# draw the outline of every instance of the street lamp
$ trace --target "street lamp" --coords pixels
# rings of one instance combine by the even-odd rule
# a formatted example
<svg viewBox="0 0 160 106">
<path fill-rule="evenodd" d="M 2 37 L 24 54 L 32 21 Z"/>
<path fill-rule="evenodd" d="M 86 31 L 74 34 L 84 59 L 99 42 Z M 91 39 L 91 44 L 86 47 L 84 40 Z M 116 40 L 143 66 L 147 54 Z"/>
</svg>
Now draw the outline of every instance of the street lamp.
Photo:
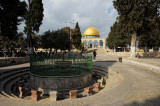
<svg viewBox="0 0 160 106">
<path fill-rule="evenodd" d="M 71 25 L 74 24 L 74 20 L 70 21 L 72 22 L 66 22 L 64 23 L 69 23 L 70 25 L 70 41 L 71 39 Z"/>
<path fill-rule="evenodd" d="M 71 25 L 74 24 L 74 20 L 70 21 L 72 22 L 66 22 L 64 23 L 69 23 L 70 25 L 70 42 L 72 38 L 71 37 Z"/>
</svg>

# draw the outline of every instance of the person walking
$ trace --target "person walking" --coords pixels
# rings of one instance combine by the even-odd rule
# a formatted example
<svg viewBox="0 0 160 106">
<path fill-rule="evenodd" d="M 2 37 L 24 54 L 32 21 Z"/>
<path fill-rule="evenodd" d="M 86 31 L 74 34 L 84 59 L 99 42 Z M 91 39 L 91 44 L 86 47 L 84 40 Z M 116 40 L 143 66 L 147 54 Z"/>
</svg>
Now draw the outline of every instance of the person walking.
<svg viewBox="0 0 160 106">
<path fill-rule="evenodd" d="M 3 53 L 4 53 L 4 57 L 8 57 L 9 53 L 9 52 L 6 48 Z"/>
<path fill-rule="evenodd" d="M 93 52 L 94 60 L 96 59 L 96 55 L 97 55 L 96 51 Z"/>
</svg>

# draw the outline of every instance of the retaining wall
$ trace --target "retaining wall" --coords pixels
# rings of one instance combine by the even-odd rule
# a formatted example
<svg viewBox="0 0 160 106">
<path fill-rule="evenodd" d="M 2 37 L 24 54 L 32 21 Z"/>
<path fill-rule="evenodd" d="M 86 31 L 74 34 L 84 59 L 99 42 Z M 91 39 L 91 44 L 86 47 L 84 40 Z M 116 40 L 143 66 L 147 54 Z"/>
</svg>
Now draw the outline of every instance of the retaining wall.
<svg viewBox="0 0 160 106">
<path fill-rule="evenodd" d="M 30 61 L 30 57 L 29 56 L 25 57 L 11 57 L 7 58 L 9 57 L 0 59 L 0 66 L 4 66 L 17 64 L 26 63 Z"/>
</svg>

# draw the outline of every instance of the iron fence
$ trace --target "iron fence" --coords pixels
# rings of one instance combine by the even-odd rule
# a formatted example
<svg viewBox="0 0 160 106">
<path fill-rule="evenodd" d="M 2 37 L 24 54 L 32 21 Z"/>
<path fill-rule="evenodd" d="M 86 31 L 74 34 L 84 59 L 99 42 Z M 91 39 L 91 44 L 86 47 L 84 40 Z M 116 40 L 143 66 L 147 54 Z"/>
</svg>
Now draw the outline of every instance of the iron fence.
<svg viewBox="0 0 160 106">
<path fill-rule="evenodd" d="M 37 55 L 31 55 L 30 58 L 30 73 L 37 76 L 48 77 L 72 77 L 84 75 L 91 73 L 92 67 L 92 56 L 90 55 L 71 55 L 67 56 L 58 54 L 59 55 L 43 55 L 39 54 Z"/>
</svg>

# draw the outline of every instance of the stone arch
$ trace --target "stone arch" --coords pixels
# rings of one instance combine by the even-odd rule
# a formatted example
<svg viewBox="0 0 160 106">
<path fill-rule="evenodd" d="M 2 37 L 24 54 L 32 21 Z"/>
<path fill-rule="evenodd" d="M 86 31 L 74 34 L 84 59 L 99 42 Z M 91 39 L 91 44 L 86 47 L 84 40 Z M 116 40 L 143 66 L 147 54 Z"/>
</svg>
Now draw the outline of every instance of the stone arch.
<svg viewBox="0 0 160 106">
<path fill-rule="evenodd" d="M 90 48 L 94 47 L 93 46 L 92 40 L 89 40 L 88 43 L 88 47 Z"/>
</svg>

